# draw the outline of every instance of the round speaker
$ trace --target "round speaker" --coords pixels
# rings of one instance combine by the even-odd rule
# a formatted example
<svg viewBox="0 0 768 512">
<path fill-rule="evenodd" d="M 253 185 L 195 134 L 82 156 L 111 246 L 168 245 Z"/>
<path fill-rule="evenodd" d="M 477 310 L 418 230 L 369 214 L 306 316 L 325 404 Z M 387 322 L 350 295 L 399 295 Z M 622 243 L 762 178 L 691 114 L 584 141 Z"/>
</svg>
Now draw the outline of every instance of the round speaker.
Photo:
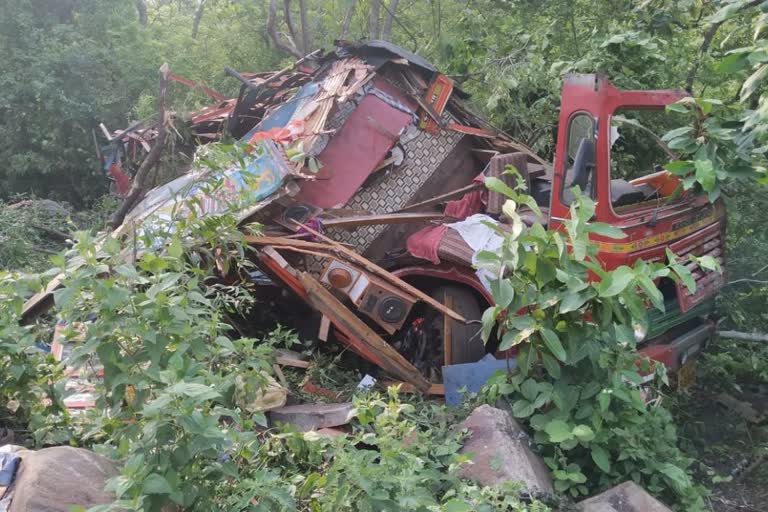
<svg viewBox="0 0 768 512">
<path fill-rule="evenodd" d="M 385 321 L 389 323 L 396 323 L 403 319 L 406 312 L 406 304 L 398 297 L 391 296 L 383 299 L 379 304 L 378 311 L 379 316 Z"/>
</svg>

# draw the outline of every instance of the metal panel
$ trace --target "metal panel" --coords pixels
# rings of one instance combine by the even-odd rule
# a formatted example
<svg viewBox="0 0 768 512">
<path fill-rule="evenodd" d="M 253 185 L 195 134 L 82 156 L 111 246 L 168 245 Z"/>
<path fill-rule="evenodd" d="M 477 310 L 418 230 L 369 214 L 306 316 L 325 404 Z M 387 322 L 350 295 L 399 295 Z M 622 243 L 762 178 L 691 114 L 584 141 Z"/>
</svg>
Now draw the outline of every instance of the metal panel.
<svg viewBox="0 0 768 512">
<path fill-rule="evenodd" d="M 308 181 L 302 184 L 301 191 L 295 199 L 323 208 L 339 207 L 346 204 L 376 167 L 399 138 L 401 130 L 412 122 L 410 115 L 394 108 L 373 94 L 368 94 L 360 103 L 318 158 L 322 166 L 314 181 Z"/>
</svg>

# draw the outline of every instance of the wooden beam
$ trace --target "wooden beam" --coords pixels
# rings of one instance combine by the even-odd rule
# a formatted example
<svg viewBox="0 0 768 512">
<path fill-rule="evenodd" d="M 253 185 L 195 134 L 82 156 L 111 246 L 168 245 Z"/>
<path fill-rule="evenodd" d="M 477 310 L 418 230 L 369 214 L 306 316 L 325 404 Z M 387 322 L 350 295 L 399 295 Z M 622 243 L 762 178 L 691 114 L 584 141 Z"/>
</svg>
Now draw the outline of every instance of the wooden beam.
<svg viewBox="0 0 768 512">
<path fill-rule="evenodd" d="M 468 322 L 463 316 L 448 308 L 425 293 L 392 274 L 369 260 L 311 228 L 298 222 L 294 221 L 298 225 L 299 225 L 319 239 L 332 246 L 336 253 L 360 265 L 367 270 L 377 275 L 396 287 L 408 293 L 414 297 L 426 303 L 441 312 L 462 323 L 467 324 Z"/>
<path fill-rule="evenodd" d="M 450 200 L 459 198 L 469 192 L 482 188 L 485 184 L 477 182 L 479 183 L 474 183 L 456 190 L 410 205 L 403 207 L 395 213 L 401 213 L 410 212 L 422 208 L 439 204 Z"/>
<path fill-rule="evenodd" d="M 400 378 L 413 385 L 418 389 L 425 392 L 429 389 L 430 384 L 419 371 L 370 327 L 339 301 L 336 297 L 314 278 L 303 271 L 299 276 L 299 280 L 306 291 L 310 305 L 329 318 L 331 322 L 343 331 L 354 337 L 354 342 L 359 342 L 368 350 L 374 353 L 385 371 Z"/>
<path fill-rule="evenodd" d="M 442 213 L 387 213 L 389 214 L 358 216 L 354 216 L 335 219 L 325 219 L 321 220 L 323 227 L 329 228 L 333 227 L 340 228 L 354 228 L 359 226 L 374 225 L 381 225 L 404 224 L 416 222 L 425 222 L 446 219 Z"/>
</svg>

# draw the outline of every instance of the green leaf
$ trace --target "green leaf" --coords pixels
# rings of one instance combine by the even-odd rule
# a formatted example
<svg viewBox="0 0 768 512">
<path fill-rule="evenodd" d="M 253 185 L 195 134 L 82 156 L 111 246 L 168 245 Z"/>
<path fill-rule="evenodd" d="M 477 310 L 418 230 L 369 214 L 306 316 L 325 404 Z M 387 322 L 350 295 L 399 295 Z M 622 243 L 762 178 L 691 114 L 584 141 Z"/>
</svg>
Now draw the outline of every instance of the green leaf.
<svg viewBox="0 0 768 512">
<path fill-rule="evenodd" d="M 740 99 L 743 102 L 751 96 L 759 87 L 764 80 L 768 75 L 768 65 L 762 63 L 758 68 L 744 83 L 741 90 Z"/>
<path fill-rule="evenodd" d="M 511 303 L 514 298 L 514 289 L 511 283 L 508 279 L 498 279 L 491 282 L 491 293 L 496 305 L 502 308 L 507 308 Z"/>
<path fill-rule="evenodd" d="M 685 105 L 679 102 L 675 102 L 666 106 L 666 111 L 668 112 L 687 113 L 689 110 Z"/>
<path fill-rule="evenodd" d="M 690 293 L 694 293 L 696 288 L 696 283 L 694 278 L 689 269 L 682 265 L 678 264 L 673 264 L 670 266 L 680 280 L 686 287 Z"/>
<path fill-rule="evenodd" d="M 173 490 L 167 480 L 162 476 L 156 473 L 150 473 L 144 480 L 142 487 L 142 493 L 147 494 L 169 494 L 173 492 Z"/>
<path fill-rule="evenodd" d="M 640 273 L 637 280 L 639 285 L 650 299 L 653 305 L 660 311 L 664 312 L 665 308 L 663 295 L 654 282 L 646 275 Z"/>
<path fill-rule="evenodd" d="M 555 332 L 546 328 L 542 328 L 540 333 L 544 342 L 547 347 L 556 358 L 563 362 L 567 361 L 567 354 L 561 343 L 559 338 Z"/>
<path fill-rule="evenodd" d="M 498 349 L 501 351 L 506 350 L 519 344 L 528 339 L 536 330 L 532 327 L 518 331 L 516 330 L 510 330 L 504 333 L 503 337 Z"/>
<path fill-rule="evenodd" d="M 532 415 L 535 411 L 535 409 L 531 403 L 527 400 L 518 400 L 513 403 L 512 408 L 512 414 L 516 417 L 520 418 L 524 418 Z"/>
<path fill-rule="evenodd" d="M 451 501 L 446 502 L 442 509 L 446 512 L 471 512 L 474 508 L 462 500 L 454 499 L 449 500 Z"/>
<path fill-rule="evenodd" d="M 611 467 L 610 458 L 608 453 L 603 447 L 596 445 L 591 448 L 591 455 L 592 459 L 595 463 L 602 471 L 606 473 L 610 473 Z"/>
<path fill-rule="evenodd" d="M 741 9 L 743 9 L 749 2 L 749 0 L 736 0 L 729 3 L 714 13 L 707 21 L 711 24 L 719 24 L 737 15 Z"/>
<path fill-rule="evenodd" d="M 693 162 L 689 161 L 684 161 L 678 160 L 667 163 L 664 167 L 666 170 L 672 174 L 680 176 L 681 175 L 685 175 L 691 172 L 694 168 Z"/>
<path fill-rule="evenodd" d="M 694 160 L 696 182 L 697 180 L 705 192 L 713 191 L 716 181 L 716 173 L 712 161 L 708 160 Z"/>
<path fill-rule="evenodd" d="M 571 427 L 564 420 L 552 420 L 545 426 L 544 430 L 549 436 L 552 442 L 558 443 L 572 439 L 573 435 Z"/>
<path fill-rule="evenodd" d="M 573 434 L 581 441 L 590 441 L 594 439 L 595 435 L 593 431 L 589 426 L 585 425 L 577 425 L 573 430 Z"/>
<path fill-rule="evenodd" d="M 508 186 L 502 181 L 495 177 L 487 177 L 484 181 L 485 187 L 492 191 L 496 192 L 505 196 L 509 198 L 515 198 L 517 194 L 516 195 L 515 191 Z"/>
<path fill-rule="evenodd" d="M 626 237 L 626 234 L 620 229 L 616 227 L 606 223 L 600 222 L 594 222 L 587 225 L 590 232 L 603 236 L 614 239 L 621 239 Z"/>
<path fill-rule="evenodd" d="M 528 379 L 520 386 L 520 390 L 523 396 L 529 401 L 534 401 L 539 393 L 539 389 L 538 384 L 534 379 Z"/>
<path fill-rule="evenodd" d="M 731 53 L 721 60 L 717 67 L 717 71 L 722 74 L 732 74 L 744 68 L 748 63 L 748 53 Z"/>
<path fill-rule="evenodd" d="M 628 266 L 622 265 L 609 273 L 602 279 L 599 285 L 599 297 L 611 297 L 617 295 L 625 290 L 629 284 L 633 281 L 635 274 L 634 270 Z"/>
<path fill-rule="evenodd" d="M 556 359 L 546 352 L 541 354 L 543 364 L 548 373 L 555 379 L 559 379 L 561 375 L 561 369 L 560 365 Z"/>
</svg>

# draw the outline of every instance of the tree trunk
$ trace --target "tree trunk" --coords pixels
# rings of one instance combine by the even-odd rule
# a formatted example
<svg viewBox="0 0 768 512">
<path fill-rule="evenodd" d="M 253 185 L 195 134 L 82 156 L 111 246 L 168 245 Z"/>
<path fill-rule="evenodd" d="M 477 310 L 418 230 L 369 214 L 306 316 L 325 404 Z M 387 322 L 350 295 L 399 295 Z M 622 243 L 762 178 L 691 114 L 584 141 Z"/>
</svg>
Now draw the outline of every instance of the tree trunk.
<svg viewBox="0 0 768 512">
<path fill-rule="evenodd" d="M 305 0 L 299 0 L 301 30 L 302 39 L 301 40 L 301 46 L 300 50 L 304 55 L 308 54 L 311 50 L 310 45 L 311 47 L 309 32 L 309 28 L 307 22 L 306 15 L 306 11 Z"/>
<path fill-rule="evenodd" d="M 384 20 L 383 27 L 381 33 L 381 39 L 387 41 L 391 40 L 391 34 L 392 26 L 397 8 L 400 0 L 390 0 Z"/>
<path fill-rule="evenodd" d="M 199 3 L 194 15 L 192 29 L 191 37 L 196 40 L 198 33 L 200 24 L 204 11 L 205 4 L 205 0 L 199 0 Z"/>
<path fill-rule="evenodd" d="M 349 29 L 354 12 L 356 6 L 357 0 L 350 0 L 350 1 L 344 16 L 339 36 L 339 39 L 344 39 L 348 36 Z"/>
<path fill-rule="evenodd" d="M 380 0 L 370 0 L 369 14 L 368 19 L 368 39 L 378 39 L 380 35 L 379 27 L 380 11 Z"/>
<path fill-rule="evenodd" d="M 138 15 L 139 23 L 146 27 L 148 18 L 147 17 L 147 6 L 145 0 L 135 0 L 135 3 Z"/>
<path fill-rule="evenodd" d="M 708 50 L 717 31 L 724 22 L 720 22 L 709 25 L 703 35 L 703 39 L 696 57 L 693 62 L 690 68 L 686 79 L 685 88 L 688 92 L 692 92 L 692 87 L 702 60 L 704 55 Z M 752 0 L 741 7 L 740 9 L 745 9 L 757 6 L 764 1 L 762 0 Z"/>
<path fill-rule="evenodd" d="M 292 45 L 298 49 L 301 54 L 302 49 L 298 47 L 299 45 L 295 28 L 293 22 L 290 7 L 290 0 L 284 0 L 283 4 L 284 18 L 286 25 L 288 29 L 288 35 L 291 41 Z"/>
<path fill-rule="evenodd" d="M 281 35 L 277 30 L 276 24 L 277 8 L 277 0 L 270 0 L 268 9 L 267 24 L 266 28 L 270 38 L 278 49 L 284 52 L 292 55 L 299 59 L 304 55 L 296 46 L 292 40 L 287 42 L 283 41 Z M 288 0 L 285 1 L 284 7 L 288 9 Z M 290 15 L 287 16 L 286 23 L 290 23 Z M 289 25 L 289 30 L 291 29 L 291 25 Z"/>
<path fill-rule="evenodd" d="M 164 63 L 160 68 L 159 93 L 157 101 L 158 118 L 157 131 L 157 136 L 154 144 L 147 156 L 143 160 L 132 181 L 131 186 L 122 204 L 113 214 L 108 223 L 111 229 L 119 227 L 123 222 L 127 214 L 138 201 L 147 188 L 147 178 L 151 169 L 157 165 L 164 149 L 167 131 L 167 121 L 166 100 L 169 70 L 168 64 Z"/>
</svg>

